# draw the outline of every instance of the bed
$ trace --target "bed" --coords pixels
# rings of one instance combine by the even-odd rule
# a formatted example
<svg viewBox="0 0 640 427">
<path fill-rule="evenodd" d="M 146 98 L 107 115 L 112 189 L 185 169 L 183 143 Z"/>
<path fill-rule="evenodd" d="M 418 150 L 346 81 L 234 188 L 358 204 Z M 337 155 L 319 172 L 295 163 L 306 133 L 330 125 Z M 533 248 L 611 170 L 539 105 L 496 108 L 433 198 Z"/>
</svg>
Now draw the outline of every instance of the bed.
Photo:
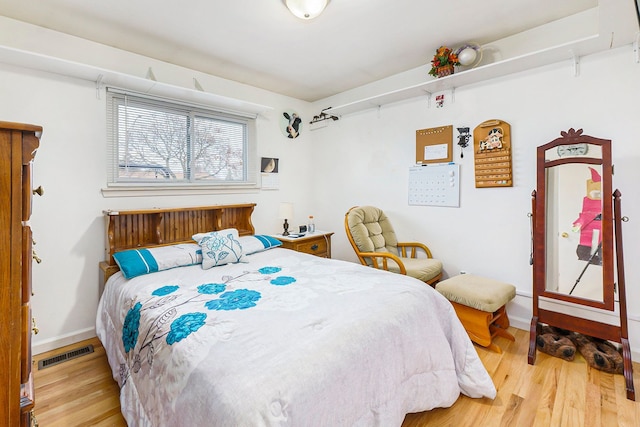
<svg viewBox="0 0 640 427">
<path fill-rule="evenodd" d="M 400 426 L 406 414 L 452 405 L 461 393 L 474 398 L 495 398 L 495 387 L 449 302 L 432 288 L 415 279 L 343 261 L 327 259 L 280 248 L 272 239 L 254 235 L 251 217 L 255 204 L 107 213 L 107 256 L 100 269 L 106 281 L 97 311 L 97 333 L 106 350 L 112 372 L 121 389 L 121 411 L 130 426 L 208 425 L 213 426 Z M 204 239 L 213 236 L 230 236 L 226 252 L 235 262 L 222 263 L 203 269 L 212 260 Z M 157 253 L 155 262 L 144 262 L 152 273 L 133 274 L 124 254 L 150 251 Z M 202 246 L 190 238 L 196 234 Z M 173 252 L 181 261 L 170 259 Z"/>
</svg>

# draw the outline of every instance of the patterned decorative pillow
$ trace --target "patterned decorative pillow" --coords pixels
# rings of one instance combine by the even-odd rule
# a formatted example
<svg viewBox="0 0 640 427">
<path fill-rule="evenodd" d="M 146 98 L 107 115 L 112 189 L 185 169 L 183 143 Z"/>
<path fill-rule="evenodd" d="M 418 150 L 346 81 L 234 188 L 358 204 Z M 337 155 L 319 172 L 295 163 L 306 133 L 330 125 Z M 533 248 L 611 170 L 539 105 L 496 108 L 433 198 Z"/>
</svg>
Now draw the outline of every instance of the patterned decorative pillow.
<svg viewBox="0 0 640 427">
<path fill-rule="evenodd" d="M 187 243 L 168 246 L 128 250 L 115 253 L 113 257 L 126 279 L 150 273 L 188 265 L 198 264 L 202 262 L 202 251 L 199 245 L 191 243 Z"/>
<path fill-rule="evenodd" d="M 239 240 L 243 250 L 243 254 L 248 255 L 266 250 L 274 247 L 281 246 L 282 242 L 273 237 L 266 235 L 253 235 L 251 236 L 243 236 L 239 238 Z"/>
<path fill-rule="evenodd" d="M 237 229 L 228 229 L 206 233 L 201 233 L 191 236 L 201 246 L 203 255 L 202 268 L 206 269 L 230 263 L 236 263 L 242 261 L 243 254 L 243 250 L 239 241 L 239 237 Z"/>
</svg>

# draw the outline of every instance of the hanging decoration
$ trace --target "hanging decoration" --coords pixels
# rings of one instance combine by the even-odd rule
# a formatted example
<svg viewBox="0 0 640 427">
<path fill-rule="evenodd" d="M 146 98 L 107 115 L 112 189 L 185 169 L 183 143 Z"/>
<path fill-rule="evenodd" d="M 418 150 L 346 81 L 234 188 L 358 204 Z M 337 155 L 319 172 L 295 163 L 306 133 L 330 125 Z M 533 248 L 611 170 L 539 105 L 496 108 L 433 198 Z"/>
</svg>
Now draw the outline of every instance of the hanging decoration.
<svg viewBox="0 0 640 427">
<path fill-rule="evenodd" d="M 308 123 L 313 124 L 318 123 L 326 120 L 330 120 L 335 121 L 339 120 L 339 117 L 330 114 L 326 111 L 331 109 L 331 107 L 329 107 L 322 110 L 321 111 L 318 115 L 314 115 L 312 120 Z"/>
<path fill-rule="evenodd" d="M 298 114 L 295 112 L 289 112 L 285 111 L 283 114 L 283 118 L 281 121 L 281 127 L 284 134 L 286 137 L 293 139 L 297 138 L 300 134 L 302 121 Z"/>
<path fill-rule="evenodd" d="M 470 134 L 470 128 L 468 127 L 463 127 L 461 128 L 457 128 L 458 133 L 459 133 L 458 137 L 458 141 L 457 145 L 460 146 L 460 157 L 462 158 L 464 157 L 463 153 L 463 149 L 467 147 L 468 146 L 471 135 Z"/>
<path fill-rule="evenodd" d="M 500 120 L 487 120 L 476 127 L 473 134 L 474 140 L 475 164 L 475 180 L 476 188 L 497 187 L 512 187 L 513 183 L 511 153 L 511 143 L 510 126 L 507 122 Z"/>
</svg>

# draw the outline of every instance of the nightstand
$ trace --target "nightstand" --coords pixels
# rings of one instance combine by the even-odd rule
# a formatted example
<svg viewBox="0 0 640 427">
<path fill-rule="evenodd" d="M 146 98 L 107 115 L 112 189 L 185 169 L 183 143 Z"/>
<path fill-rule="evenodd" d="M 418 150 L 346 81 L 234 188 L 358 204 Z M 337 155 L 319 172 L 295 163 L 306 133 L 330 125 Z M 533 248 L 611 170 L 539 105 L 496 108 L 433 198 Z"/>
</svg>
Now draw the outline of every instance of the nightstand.
<svg viewBox="0 0 640 427">
<path fill-rule="evenodd" d="M 272 236 L 283 242 L 281 247 L 326 258 L 331 258 L 331 236 L 335 233 L 331 232 L 317 231 L 313 233 L 308 233 L 302 237 L 293 238 L 288 236 L 276 235 Z"/>
</svg>

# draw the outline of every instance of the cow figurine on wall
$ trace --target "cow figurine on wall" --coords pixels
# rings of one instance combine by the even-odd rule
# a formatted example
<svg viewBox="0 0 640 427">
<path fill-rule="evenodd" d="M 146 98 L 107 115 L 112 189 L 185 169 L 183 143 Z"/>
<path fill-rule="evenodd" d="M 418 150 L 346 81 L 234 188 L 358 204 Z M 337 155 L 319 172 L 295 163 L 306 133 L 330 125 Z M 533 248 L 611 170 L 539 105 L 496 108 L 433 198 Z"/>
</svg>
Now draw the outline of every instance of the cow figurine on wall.
<svg viewBox="0 0 640 427">
<path fill-rule="evenodd" d="M 503 145 L 502 141 L 504 133 L 501 128 L 497 127 L 490 130 L 486 138 L 480 141 L 479 149 L 481 151 L 497 149 L 501 149 Z"/>
</svg>

